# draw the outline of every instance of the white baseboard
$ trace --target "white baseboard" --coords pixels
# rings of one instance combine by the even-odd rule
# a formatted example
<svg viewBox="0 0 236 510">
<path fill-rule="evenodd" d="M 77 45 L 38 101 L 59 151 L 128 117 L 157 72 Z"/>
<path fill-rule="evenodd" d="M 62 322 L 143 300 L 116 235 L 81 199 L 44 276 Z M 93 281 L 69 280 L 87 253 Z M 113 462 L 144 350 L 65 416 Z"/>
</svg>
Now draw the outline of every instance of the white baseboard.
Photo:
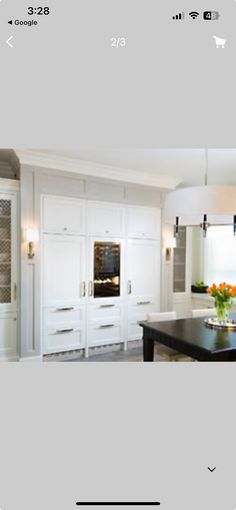
<svg viewBox="0 0 236 510">
<path fill-rule="evenodd" d="M 42 362 L 42 357 L 40 354 L 40 356 L 24 357 L 19 358 L 19 361 L 22 362 Z"/>
<path fill-rule="evenodd" d="M 2 357 L 0 358 L 0 362 L 17 362 L 19 361 L 19 357 L 17 356 L 14 356 L 10 357 Z"/>
</svg>

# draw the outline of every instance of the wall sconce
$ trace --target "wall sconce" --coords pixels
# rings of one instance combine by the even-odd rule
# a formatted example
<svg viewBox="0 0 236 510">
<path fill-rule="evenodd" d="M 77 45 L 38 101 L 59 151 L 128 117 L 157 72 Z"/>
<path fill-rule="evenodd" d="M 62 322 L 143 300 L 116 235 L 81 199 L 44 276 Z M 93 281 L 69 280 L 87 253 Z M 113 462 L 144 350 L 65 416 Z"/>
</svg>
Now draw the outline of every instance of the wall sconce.
<svg viewBox="0 0 236 510">
<path fill-rule="evenodd" d="M 28 254 L 27 252 L 28 259 L 33 259 L 35 255 L 34 246 L 35 243 L 38 242 L 39 238 L 39 232 L 37 229 L 33 228 L 27 228 L 26 231 L 26 241 L 28 245 Z"/>
<path fill-rule="evenodd" d="M 176 238 L 174 237 L 170 238 L 168 238 L 164 241 L 165 253 L 165 258 L 166 262 L 169 262 L 171 259 L 172 249 L 176 248 Z"/>
</svg>

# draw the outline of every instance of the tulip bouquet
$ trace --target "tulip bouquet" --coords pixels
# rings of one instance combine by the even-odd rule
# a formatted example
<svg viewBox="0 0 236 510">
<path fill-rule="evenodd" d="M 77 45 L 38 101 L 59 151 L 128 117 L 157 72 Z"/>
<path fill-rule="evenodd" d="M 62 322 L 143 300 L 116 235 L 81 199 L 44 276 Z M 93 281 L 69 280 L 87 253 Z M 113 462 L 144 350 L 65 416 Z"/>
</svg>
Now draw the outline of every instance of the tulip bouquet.
<svg viewBox="0 0 236 510">
<path fill-rule="evenodd" d="M 224 282 L 217 286 L 214 282 L 211 287 L 209 287 L 207 293 L 214 298 L 215 302 L 215 307 L 217 311 L 217 317 L 220 322 L 227 320 L 229 311 L 232 307 L 233 303 L 233 298 L 236 297 L 236 286 L 233 286 Z"/>
</svg>

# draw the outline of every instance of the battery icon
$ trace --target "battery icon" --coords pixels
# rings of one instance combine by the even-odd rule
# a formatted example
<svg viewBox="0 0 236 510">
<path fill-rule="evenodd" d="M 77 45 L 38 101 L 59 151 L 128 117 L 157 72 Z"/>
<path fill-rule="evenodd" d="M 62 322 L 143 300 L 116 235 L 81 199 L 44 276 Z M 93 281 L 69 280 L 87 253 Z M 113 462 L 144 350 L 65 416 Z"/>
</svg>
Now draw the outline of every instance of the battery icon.
<svg viewBox="0 0 236 510">
<path fill-rule="evenodd" d="M 218 20 L 220 16 L 220 13 L 217 11 L 205 11 L 203 14 L 204 21 L 205 20 Z"/>
</svg>

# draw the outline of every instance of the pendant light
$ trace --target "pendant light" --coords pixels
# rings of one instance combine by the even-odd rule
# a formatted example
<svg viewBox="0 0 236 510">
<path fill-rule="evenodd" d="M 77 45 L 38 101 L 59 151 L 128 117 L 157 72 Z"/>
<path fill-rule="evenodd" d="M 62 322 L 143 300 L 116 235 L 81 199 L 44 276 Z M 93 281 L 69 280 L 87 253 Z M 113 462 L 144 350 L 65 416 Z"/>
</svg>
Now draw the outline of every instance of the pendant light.
<svg viewBox="0 0 236 510">
<path fill-rule="evenodd" d="M 179 226 L 200 226 L 205 237 L 207 234 L 207 230 L 210 225 L 222 225 L 233 224 L 233 232 L 236 236 L 236 186 L 224 185 L 208 185 L 208 148 L 205 151 L 205 159 L 206 163 L 205 170 L 205 181 L 203 186 L 195 186 L 184 188 L 179 188 L 167 194 L 165 202 L 163 218 L 165 223 L 174 225 L 174 234 L 178 237 Z"/>
</svg>

